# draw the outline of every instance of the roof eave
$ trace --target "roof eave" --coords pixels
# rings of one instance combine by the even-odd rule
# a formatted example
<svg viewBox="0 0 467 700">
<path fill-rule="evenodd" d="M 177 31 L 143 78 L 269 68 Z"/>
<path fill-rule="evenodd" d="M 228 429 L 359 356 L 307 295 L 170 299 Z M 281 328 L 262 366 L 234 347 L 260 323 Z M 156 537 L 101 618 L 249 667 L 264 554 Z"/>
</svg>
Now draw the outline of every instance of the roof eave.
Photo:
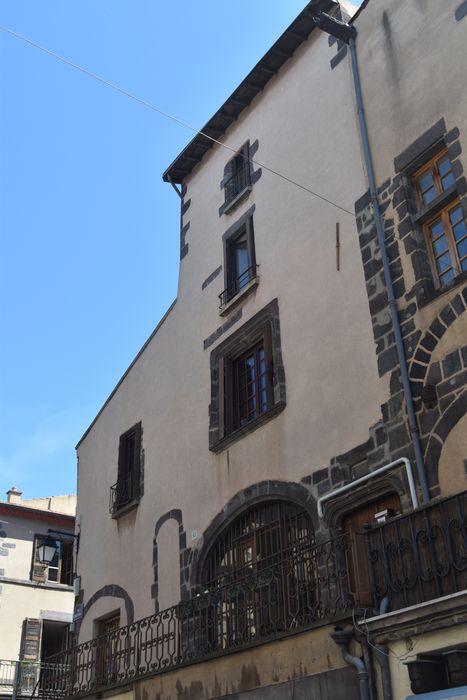
<svg viewBox="0 0 467 700">
<path fill-rule="evenodd" d="M 337 0 L 311 0 L 302 11 L 223 104 L 205 125 L 181 152 L 163 174 L 163 181 L 182 184 L 184 180 L 191 172 L 217 140 L 222 136 L 241 113 L 264 88 L 269 81 L 294 53 L 301 44 L 308 39 L 315 26 L 313 15 L 321 11 L 328 12 L 333 8 L 338 6 Z"/>
</svg>

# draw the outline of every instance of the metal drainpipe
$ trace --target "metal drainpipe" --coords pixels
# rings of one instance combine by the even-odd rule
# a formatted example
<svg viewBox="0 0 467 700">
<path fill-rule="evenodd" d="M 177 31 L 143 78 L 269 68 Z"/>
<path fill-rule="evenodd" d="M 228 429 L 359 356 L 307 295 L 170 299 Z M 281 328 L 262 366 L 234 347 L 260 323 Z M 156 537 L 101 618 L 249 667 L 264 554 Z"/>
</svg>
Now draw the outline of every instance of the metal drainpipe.
<svg viewBox="0 0 467 700">
<path fill-rule="evenodd" d="M 349 629 L 344 630 L 336 628 L 330 635 L 333 640 L 340 648 L 343 659 L 350 665 L 352 665 L 356 668 L 360 691 L 360 700 L 370 700 L 369 679 L 369 675 L 364 662 L 358 657 L 351 655 L 348 649 L 348 645 L 353 638 L 353 630 Z"/>
<path fill-rule="evenodd" d="M 384 700 L 393 700 L 391 681 L 390 674 L 388 652 L 389 654 L 388 647 L 379 645 L 373 645 L 373 650 L 374 656 L 380 667 L 381 671 L 381 680 Z"/>
<path fill-rule="evenodd" d="M 413 406 L 413 401 L 398 314 L 397 305 L 394 295 L 391 273 L 385 243 L 381 212 L 379 208 L 376 185 L 367 129 L 355 43 L 355 39 L 351 37 L 348 42 L 350 51 L 358 117 L 371 200 L 374 213 L 377 237 L 382 259 L 384 275 L 397 353 L 399 364 L 404 396 L 406 402 L 410 433 L 415 456 L 418 476 L 424 502 L 428 503 L 430 499 L 423 458 L 418 427 Z"/>
</svg>

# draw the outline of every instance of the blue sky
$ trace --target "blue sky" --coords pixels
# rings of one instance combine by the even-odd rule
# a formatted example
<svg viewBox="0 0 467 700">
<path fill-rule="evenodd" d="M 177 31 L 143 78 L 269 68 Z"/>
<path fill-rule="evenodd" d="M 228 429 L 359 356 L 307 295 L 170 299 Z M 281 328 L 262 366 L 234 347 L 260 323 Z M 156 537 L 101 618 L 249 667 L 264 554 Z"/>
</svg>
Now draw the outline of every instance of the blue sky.
<svg viewBox="0 0 467 700">
<path fill-rule="evenodd" d="M 2 245 L 0 285 L 3 333 L 0 347 L 0 500 L 13 484 L 28 498 L 76 491 L 76 464 L 74 446 L 177 293 L 180 201 L 169 185 L 162 183 L 161 174 L 194 134 L 0 30 L 0 145 L 0 226 Z M 150 0 L 78 0 L 35 2 L 28 0 L 3 0 L 0 6 L 0 23 L 188 122 L 199 129 L 306 4 L 304 0 L 238 0 L 233 4 L 210 1 L 173 3 Z"/>
</svg>

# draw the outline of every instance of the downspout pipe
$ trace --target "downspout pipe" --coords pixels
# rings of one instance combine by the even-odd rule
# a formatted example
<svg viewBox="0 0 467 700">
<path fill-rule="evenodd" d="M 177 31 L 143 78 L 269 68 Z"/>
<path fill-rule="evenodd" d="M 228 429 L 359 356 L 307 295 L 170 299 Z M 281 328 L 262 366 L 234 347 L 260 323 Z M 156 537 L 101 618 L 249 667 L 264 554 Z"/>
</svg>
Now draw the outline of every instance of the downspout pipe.
<svg viewBox="0 0 467 700">
<path fill-rule="evenodd" d="M 391 682 L 389 664 L 389 657 L 388 659 L 389 652 L 388 647 L 379 645 L 373 645 L 373 650 L 374 656 L 381 669 L 381 681 L 384 700 L 393 700 L 393 696 Z"/>
<path fill-rule="evenodd" d="M 369 675 L 365 663 L 358 657 L 350 654 L 348 646 L 353 637 L 353 630 L 349 629 L 344 630 L 337 628 L 330 635 L 333 640 L 339 647 L 344 661 L 356 669 L 360 692 L 360 700 L 370 700 Z"/>
<path fill-rule="evenodd" d="M 363 149 L 372 206 L 374 214 L 377 237 L 380 250 L 394 335 L 396 348 L 407 411 L 410 432 L 419 482 L 424 503 L 428 503 L 430 499 L 418 426 L 416 420 L 406 360 L 396 302 L 394 293 L 390 268 L 385 242 L 381 211 L 379 207 L 375 177 L 367 129 L 355 41 L 355 32 L 349 37 L 348 44 L 350 52 L 359 125 Z"/>
</svg>

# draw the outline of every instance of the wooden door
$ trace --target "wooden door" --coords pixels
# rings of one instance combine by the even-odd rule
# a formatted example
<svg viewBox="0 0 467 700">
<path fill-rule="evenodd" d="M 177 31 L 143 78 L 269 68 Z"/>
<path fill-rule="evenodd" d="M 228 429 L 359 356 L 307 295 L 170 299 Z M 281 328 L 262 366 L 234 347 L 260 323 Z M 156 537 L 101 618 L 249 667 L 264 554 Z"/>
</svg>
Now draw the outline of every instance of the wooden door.
<svg viewBox="0 0 467 700">
<path fill-rule="evenodd" d="M 368 556 L 368 551 L 364 531 L 364 526 L 374 524 L 376 514 L 387 509 L 396 514 L 401 513 L 401 506 L 398 494 L 390 494 L 356 509 L 344 517 L 343 524 L 343 531 L 349 537 L 350 545 L 347 551 L 347 563 L 349 575 L 350 592 L 354 597 L 355 603 L 365 607 L 372 607 L 374 598 L 371 583 Z"/>
</svg>

